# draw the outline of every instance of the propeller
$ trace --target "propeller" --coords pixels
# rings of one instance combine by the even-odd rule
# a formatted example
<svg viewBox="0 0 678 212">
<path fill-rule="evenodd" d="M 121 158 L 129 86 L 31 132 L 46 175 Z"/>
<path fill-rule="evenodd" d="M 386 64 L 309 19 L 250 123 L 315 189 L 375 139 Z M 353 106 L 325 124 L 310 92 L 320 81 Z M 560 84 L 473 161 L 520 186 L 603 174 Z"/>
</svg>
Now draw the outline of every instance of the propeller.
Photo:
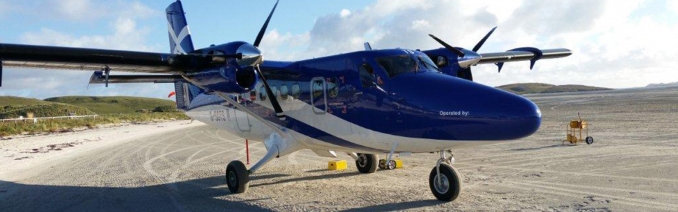
<svg viewBox="0 0 678 212">
<path fill-rule="evenodd" d="M 493 33 L 496 29 L 498 27 L 494 27 L 493 29 L 480 40 L 479 43 L 476 44 L 472 50 L 473 52 L 477 52 L 482 46 L 486 41 Z"/>
<path fill-rule="evenodd" d="M 452 52 L 456 54 L 460 57 L 464 57 L 466 55 L 463 52 L 453 47 L 435 36 L 431 34 L 428 35 L 431 37 L 446 48 L 447 49 Z"/>
<path fill-rule="evenodd" d="M 431 34 L 428 35 L 431 36 L 431 37 L 443 46 L 448 50 L 454 53 L 460 57 L 464 57 L 466 55 L 462 51 L 454 47 L 453 47 L 440 39 Z M 463 68 L 458 71 L 457 76 L 461 78 L 473 81 L 473 78 L 471 70 L 471 66 L 468 66 L 468 68 Z M 475 53 L 483 46 L 486 41 L 493 33 L 496 29 L 498 27 L 495 27 L 490 31 L 473 47 L 472 51 Z"/>
<path fill-rule="evenodd" d="M 283 121 L 286 120 L 286 116 L 283 111 L 275 95 L 272 91 L 261 71 L 259 65 L 255 65 L 257 66 L 254 66 L 254 69 L 261 78 L 270 101 L 278 118 Z"/>
<path fill-rule="evenodd" d="M 242 46 L 237 50 L 238 54 L 242 55 L 242 59 L 238 60 L 238 64 L 243 65 L 248 64 L 253 65 L 254 69 L 260 77 L 270 101 L 278 118 L 284 121 L 286 117 L 275 95 L 270 87 L 259 66 L 263 61 L 263 57 L 260 50 L 257 48 L 260 44 L 262 40 L 267 28 L 271 18 L 277 7 L 279 1 L 277 1 L 273 8 L 258 34 L 252 46 L 246 44 Z"/>
<path fill-rule="evenodd" d="M 259 33 L 256 38 L 254 43 L 252 44 L 256 47 L 258 47 L 261 41 L 262 40 L 267 28 L 271 18 L 276 9 L 279 2 L 279 0 L 277 0 L 276 3 L 273 8 L 266 20 Z"/>
</svg>

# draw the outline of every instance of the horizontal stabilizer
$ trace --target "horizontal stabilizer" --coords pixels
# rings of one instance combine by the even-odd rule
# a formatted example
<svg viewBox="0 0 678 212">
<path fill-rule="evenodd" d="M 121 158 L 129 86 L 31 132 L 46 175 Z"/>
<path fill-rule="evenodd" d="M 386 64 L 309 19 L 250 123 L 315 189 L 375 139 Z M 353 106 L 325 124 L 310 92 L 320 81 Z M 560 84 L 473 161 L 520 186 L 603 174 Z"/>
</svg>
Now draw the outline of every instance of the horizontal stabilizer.
<svg viewBox="0 0 678 212">
<path fill-rule="evenodd" d="M 123 83 L 173 83 L 184 80 L 180 75 L 108 75 L 108 83 L 118 84 Z M 89 82 L 91 84 L 106 84 L 106 77 L 102 71 L 95 71 L 92 75 Z"/>
</svg>

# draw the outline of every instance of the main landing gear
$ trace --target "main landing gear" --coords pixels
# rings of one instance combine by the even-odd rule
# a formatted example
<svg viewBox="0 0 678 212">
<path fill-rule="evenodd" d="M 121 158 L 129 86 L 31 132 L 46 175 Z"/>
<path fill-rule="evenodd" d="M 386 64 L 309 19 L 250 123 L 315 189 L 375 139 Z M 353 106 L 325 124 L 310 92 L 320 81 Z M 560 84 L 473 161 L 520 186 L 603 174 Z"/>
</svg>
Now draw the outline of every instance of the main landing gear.
<svg viewBox="0 0 678 212">
<path fill-rule="evenodd" d="M 267 154 L 258 162 L 247 171 L 247 168 L 241 161 L 235 160 L 229 163 L 226 169 L 226 173 L 225 175 L 228 187 L 231 193 L 235 194 L 240 193 L 246 192 L 249 186 L 250 174 L 254 173 L 264 165 L 276 157 L 279 157 L 278 150 L 279 150 L 277 146 L 272 146 L 274 147 L 269 148 Z"/>
<path fill-rule="evenodd" d="M 288 132 L 283 130 L 284 136 L 274 132 L 264 141 L 267 151 L 266 155 L 255 164 L 248 170 L 246 166 L 241 161 L 235 160 L 228 164 L 225 175 L 227 186 L 232 194 L 243 193 L 248 190 L 250 179 L 250 174 L 254 173 L 267 163 L 277 157 L 284 156 L 297 151 L 301 149 L 299 145 L 295 140 L 291 139 L 292 137 Z"/>
<path fill-rule="evenodd" d="M 359 172 L 364 173 L 374 173 L 377 169 L 379 160 L 377 155 L 375 154 L 366 154 L 358 153 L 358 158 L 356 161 L 356 165 Z"/>
<path fill-rule="evenodd" d="M 433 194 L 438 200 L 445 201 L 452 201 L 456 199 L 459 195 L 461 191 L 461 181 L 459 173 L 457 172 L 455 168 L 451 166 L 452 162 L 454 159 L 453 154 L 450 158 L 446 158 L 445 151 L 440 151 L 440 158 L 437 162 L 436 166 L 432 170 L 429 177 L 429 185 L 431 190 Z"/>
<path fill-rule="evenodd" d="M 249 186 L 249 172 L 244 164 L 240 161 L 235 160 L 229 163 L 226 170 L 226 179 L 228 187 L 231 193 L 242 193 L 246 192 Z"/>
</svg>

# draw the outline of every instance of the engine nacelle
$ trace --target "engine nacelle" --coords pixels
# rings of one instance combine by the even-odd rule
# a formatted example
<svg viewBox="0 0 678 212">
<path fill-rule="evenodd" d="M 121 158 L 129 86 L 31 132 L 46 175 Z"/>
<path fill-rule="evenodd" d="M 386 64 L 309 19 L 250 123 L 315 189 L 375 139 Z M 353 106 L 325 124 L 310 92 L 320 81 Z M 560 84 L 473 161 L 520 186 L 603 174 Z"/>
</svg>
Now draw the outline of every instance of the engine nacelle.
<svg viewBox="0 0 678 212">
<path fill-rule="evenodd" d="M 213 68 L 207 69 L 197 72 L 187 73 L 183 75 L 194 84 L 209 91 L 214 91 L 226 93 L 245 93 L 253 90 L 258 81 L 258 76 L 253 67 L 248 67 L 242 68 L 237 66 L 237 64 L 229 63 L 219 68 Z"/>
<path fill-rule="evenodd" d="M 458 76 L 458 71 L 462 68 L 459 63 L 459 57 L 455 54 L 444 48 L 428 50 L 421 51 L 429 56 L 431 60 L 435 62 L 439 69 L 444 73 L 448 75 L 454 76 Z"/>
<path fill-rule="evenodd" d="M 252 45 L 245 42 L 233 42 L 197 50 L 190 54 L 200 54 L 212 65 L 202 65 L 200 69 L 194 70 L 183 74 L 187 79 L 196 85 L 208 90 L 227 93 L 245 93 L 253 90 L 259 79 L 257 73 L 252 65 L 256 63 L 260 63 L 261 58 L 250 57 L 245 53 L 243 53 L 243 49 L 250 49 Z"/>
</svg>

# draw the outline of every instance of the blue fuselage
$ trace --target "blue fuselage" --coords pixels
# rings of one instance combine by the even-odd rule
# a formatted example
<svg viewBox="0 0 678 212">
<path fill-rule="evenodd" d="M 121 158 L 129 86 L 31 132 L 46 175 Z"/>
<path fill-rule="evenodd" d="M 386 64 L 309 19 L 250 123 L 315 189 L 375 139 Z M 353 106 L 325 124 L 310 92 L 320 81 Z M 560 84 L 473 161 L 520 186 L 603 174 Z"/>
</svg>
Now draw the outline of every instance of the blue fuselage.
<svg viewBox="0 0 678 212">
<path fill-rule="evenodd" d="M 277 117 L 260 82 L 250 92 L 229 95 L 257 115 L 280 126 L 319 140 L 343 147 L 374 150 L 349 139 L 345 139 L 315 123 L 309 123 L 307 116 L 332 116 L 333 122 L 344 122 L 361 129 L 367 129 L 376 133 L 414 139 L 427 139 L 439 141 L 488 141 L 511 140 L 528 136 L 537 131 L 541 122 L 541 114 L 539 109 L 534 103 L 520 96 L 442 73 L 429 62 L 423 60 L 426 55 L 417 51 L 395 49 L 387 50 L 364 51 L 294 62 L 266 61 L 261 67 L 269 84 L 289 118 L 281 122 Z M 219 97 L 208 92 L 197 96 L 191 103 L 190 110 L 199 110 L 204 107 L 218 105 L 236 110 L 236 108 L 227 104 Z M 190 79 L 197 84 L 209 82 L 209 90 L 219 93 L 220 72 L 207 70 Z"/>
</svg>

